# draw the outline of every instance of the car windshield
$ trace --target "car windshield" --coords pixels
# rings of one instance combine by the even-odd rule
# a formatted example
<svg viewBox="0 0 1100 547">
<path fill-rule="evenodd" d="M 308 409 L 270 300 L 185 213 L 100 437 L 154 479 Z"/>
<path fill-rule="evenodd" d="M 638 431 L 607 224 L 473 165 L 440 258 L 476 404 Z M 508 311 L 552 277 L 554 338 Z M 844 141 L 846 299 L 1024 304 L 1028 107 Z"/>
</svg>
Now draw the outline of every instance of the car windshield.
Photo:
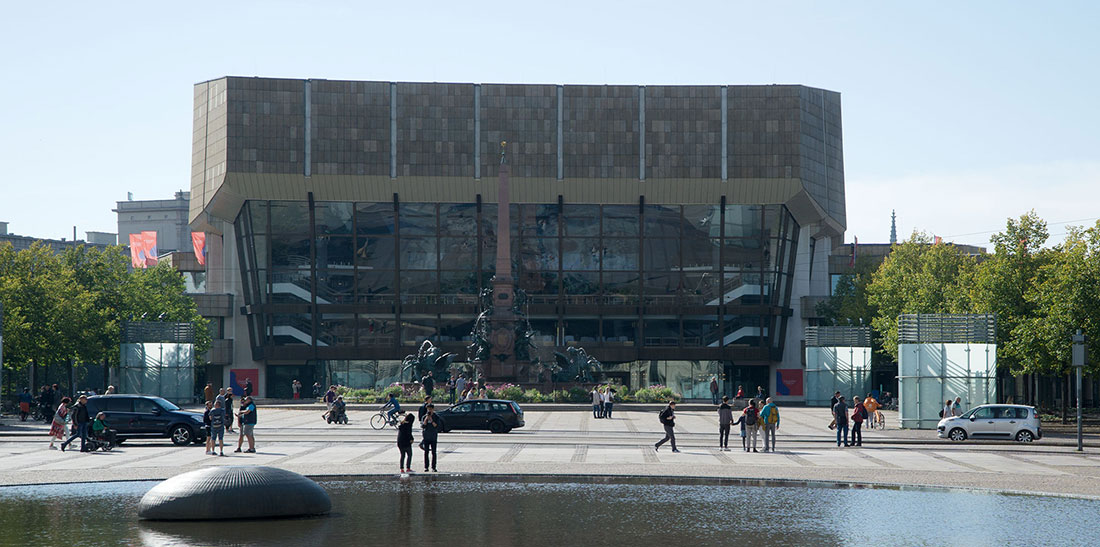
<svg viewBox="0 0 1100 547">
<path fill-rule="evenodd" d="M 172 411 L 180 410 L 180 407 L 169 401 L 162 398 L 157 397 L 152 399 L 165 410 Z"/>
<path fill-rule="evenodd" d="M 968 411 L 960 416 L 962 418 L 969 418 L 978 410 L 980 409 L 976 408 L 969 411 Z"/>
</svg>

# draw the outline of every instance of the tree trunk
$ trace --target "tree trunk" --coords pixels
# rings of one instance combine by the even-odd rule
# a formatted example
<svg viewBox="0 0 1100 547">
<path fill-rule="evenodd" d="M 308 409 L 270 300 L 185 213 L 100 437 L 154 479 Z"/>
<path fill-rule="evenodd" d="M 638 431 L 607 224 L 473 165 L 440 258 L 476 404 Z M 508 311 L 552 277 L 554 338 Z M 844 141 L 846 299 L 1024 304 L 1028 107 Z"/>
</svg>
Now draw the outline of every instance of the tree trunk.
<svg viewBox="0 0 1100 547">
<path fill-rule="evenodd" d="M 1062 383 L 1062 395 L 1061 416 L 1062 424 L 1067 424 L 1067 411 L 1069 395 L 1069 374 L 1068 372 L 1064 378 L 1060 378 L 1060 382 Z"/>
</svg>

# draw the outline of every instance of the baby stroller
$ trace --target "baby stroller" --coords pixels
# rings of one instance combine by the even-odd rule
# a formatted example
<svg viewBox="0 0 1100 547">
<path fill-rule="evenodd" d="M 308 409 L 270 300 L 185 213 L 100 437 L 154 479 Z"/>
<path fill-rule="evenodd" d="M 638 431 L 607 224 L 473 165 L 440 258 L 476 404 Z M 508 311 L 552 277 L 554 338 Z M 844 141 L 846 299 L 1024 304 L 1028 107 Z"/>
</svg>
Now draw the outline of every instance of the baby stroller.
<svg viewBox="0 0 1100 547">
<path fill-rule="evenodd" d="M 331 424 L 335 423 L 340 424 L 348 424 L 348 418 L 346 412 L 346 407 L 342 406 L 335 406 L 330 411 L 325 414 L 327 423 Z"/>
<path fill-rule="evenodd" d="M 89 452 L 93 452 L 97 450 L 103 450 L 105 453 L 111 451 L 117 444 L 114 430 L 105 427 L 99 434 L 90 431 L 87 441 L 86 447 Z"/>
</svg>

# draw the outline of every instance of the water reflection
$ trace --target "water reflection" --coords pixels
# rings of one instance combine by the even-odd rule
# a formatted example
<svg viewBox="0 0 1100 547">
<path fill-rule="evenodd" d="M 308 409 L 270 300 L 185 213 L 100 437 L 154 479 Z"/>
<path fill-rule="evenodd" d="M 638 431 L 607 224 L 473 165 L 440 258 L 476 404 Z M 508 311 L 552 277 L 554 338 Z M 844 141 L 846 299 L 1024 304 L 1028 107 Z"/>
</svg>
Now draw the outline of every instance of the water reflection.
<svg viewBox="0 0 1100 547">
<path fill-rule="evenodd" d="M 759 483 L 668 481 L 661 479 L 592 478 L 530 479 L 440 476 L 398 480 L 388 477 L 320 482 L 333 500 L 333 513 L 326 517 L 290 519 L 205 522 L 138 522 L 135 509 L 142 495 L 156 483 L 147 482 L 0 488 L 0 544 L 25 545 L 275 546 L 292 545 L 402 545 L 435 546 L 469 544 L 521 546 L 564 545 L 722 545 L 748 543 L 755 545 L 954 545 L 1087 544 L 1100 523 L 1100 501 L 913 489 L 829 488 Z"/>
</svg>

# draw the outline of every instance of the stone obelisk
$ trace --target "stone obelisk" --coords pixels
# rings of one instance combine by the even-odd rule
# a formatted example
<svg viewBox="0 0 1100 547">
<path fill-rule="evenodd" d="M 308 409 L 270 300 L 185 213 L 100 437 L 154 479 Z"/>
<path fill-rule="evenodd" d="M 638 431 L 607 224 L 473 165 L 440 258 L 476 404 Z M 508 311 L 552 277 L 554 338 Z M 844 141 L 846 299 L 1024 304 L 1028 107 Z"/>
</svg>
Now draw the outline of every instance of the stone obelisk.
<svg viewBox="0 0 1100 547">
<path fill-rule="evenodd" d="M 498 178 L 498 195 L 497 250 L 495 275 L 492 281 L 493 291 L 493 312 L 491 318 L 491 332 L 490 339 L 492 347 L 488 376 L 493 379 L 513 379 L 515 375 L 515 317 L 512 309 L 515 296 L 515 286 L 511 270 L 510 221 L 510 191 L 509 184 L 510 168 L 506 153 L 507 142 L 502 142 Z"/>
</svg>

